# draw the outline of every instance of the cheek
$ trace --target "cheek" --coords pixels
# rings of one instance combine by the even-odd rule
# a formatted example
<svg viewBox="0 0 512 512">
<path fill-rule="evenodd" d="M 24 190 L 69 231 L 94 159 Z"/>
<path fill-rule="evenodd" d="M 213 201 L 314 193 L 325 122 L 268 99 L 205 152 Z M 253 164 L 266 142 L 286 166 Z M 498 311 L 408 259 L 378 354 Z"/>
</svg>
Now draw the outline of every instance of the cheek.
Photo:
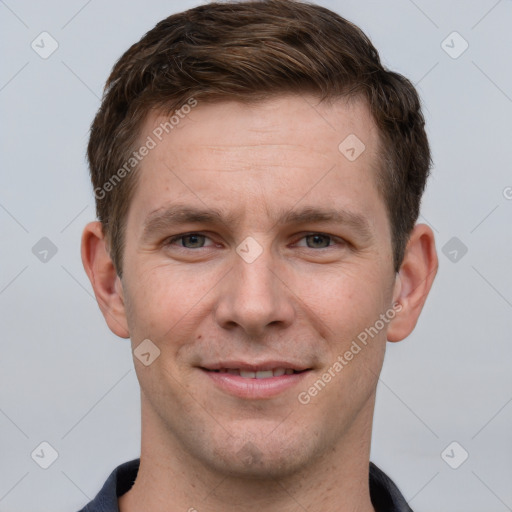
<svg viewBox="0 0 512 512">
<path fill-rule="evenodd" d="M 360 332 L 374 323 L 388 306 L 392 291 L 391 285 L 384 282 L 383 275 L 380 268 L 371 269 L 367 266 L 352 264 L 319 275 L 315 278 L 304 280 L 297 294 L 303 301 L 306 306 L 325 328 L 327 338 L 335 338 L 339 340 L 346 340 L 347 336 L 356 336 Z"/>
<path fill-rule="evenodd" d="M 133 343 L 137 344 L 137 338 L 148 338 L 157 343 L 163 327 L 170 328 L 176 322 L 175 318 L 180 316 L 180 304 L 174 295 L 176 288 L 171 286 L 167 279 L 162 279 L 158 268 L 148 269 L 139 268 L 129 272 L 125 271 L 125 276 L 131 277 L 127 283 L 128 295 L 127 314 Z M 162 318 L 166 318 L 165 326 L 162 325 Z"/>
<path fill-rule="evenodd" d="M 154 340 L 157 344 L 162 343 L 166 340 L 173 340 L 191 338 L 191 332 L 197 328 L 198 319 L 208 301 L 207 296 L 212 287 L 211 282 L 217 282 L 208 272 L 202 279 L 197 279 L 197 269 L 193 273 L 179 268 L 175 265 L 164 264 L 148 266 L 140 265 L 136 271 L 130 274 L 129 296 L 128 321 L 130 325 L 130 332 L 135 333 L 141 339 L 148 338 Z"/>
</svg>

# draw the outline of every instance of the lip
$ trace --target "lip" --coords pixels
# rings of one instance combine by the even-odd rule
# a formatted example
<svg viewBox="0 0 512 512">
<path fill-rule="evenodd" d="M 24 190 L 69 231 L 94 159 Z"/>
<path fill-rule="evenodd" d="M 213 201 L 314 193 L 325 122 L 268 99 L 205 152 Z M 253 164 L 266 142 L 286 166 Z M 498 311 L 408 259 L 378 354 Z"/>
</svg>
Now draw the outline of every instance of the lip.
<svg viewBox="0 0 512 512">
<path fill-rule="evenodd" d="M 279 395 L 299 384 L 310 372 L 311 369 L 296 364 L 278 361 L 267 361 L 263 363 L 253 364 L 241 362 L 232 362 L 227 362 L 217 363 L 199 368 L 202 373 L 220 390 L 230 395 L 247 400 L 260 400 L 269 399 Z M 256 372 L 277 368 L 292 369 L 300 373 L 287 374 L 265 378 L 245 378 L 238 375 L 216 371 L 214 370 L 233 369 Z"/>
<path fill-rule="evenodd" d="M 201 367 L 206 370 L 236 369 L 248 371 L 261 371 L 274 368 L 292 369 L 296 371 L 303 371 L 309 369 L 309 367 L 296 363 L 274 360 L 266 360 L 258 363 L 249 363 L 241 361 L 227 361 L 210 364 L 206 364 Z"/>
</svg>

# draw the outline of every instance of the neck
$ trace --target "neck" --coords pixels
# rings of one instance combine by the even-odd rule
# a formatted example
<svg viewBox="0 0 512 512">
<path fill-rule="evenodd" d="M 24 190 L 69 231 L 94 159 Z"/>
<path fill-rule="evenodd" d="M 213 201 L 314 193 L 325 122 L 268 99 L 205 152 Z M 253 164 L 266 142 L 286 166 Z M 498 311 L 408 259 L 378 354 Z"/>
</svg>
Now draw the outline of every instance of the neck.
<svg viewBox="0 0 512 512">
<path fill-rule="evenodd" d="M 131 489 L 119 499 L 119 512 L 135 512 L 141 510 L 150 510 L 154 512 L 194 511 L 199 512 L 214 512 L 242 509 L 247 512 L 292 512 L 298 509 L 327 512 L 375 512 L 370 500 L 369 487 L 369 461 L 374 398 L 363 409 L 340 441 L 328 451 L 321 454 L 302 471 L 280 478 L 264 479 L 242 478 L 235 475 L 220 474 L 206 467 L 183 450 L 164 428 L 160 422 L 143 407 L 142 434 L 140 465 L 135 483 Z"/>
</svg>

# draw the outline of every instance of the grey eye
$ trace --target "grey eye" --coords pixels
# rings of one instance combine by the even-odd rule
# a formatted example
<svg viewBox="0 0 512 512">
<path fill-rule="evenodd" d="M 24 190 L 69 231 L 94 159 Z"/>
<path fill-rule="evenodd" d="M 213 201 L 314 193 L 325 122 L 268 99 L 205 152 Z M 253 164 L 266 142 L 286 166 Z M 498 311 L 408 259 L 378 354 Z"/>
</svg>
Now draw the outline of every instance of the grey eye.
<svg viewBox="0 0 512 512">
<path fill-rule="evenodd" d="M 318 234 L 306 235 L 306 243 L 309 248 L 321 248 L 328 247 L 331 241 L 331 237 L 327 235 Z"/>
<path fill-rule="evenodd" d="M 199 248 L 204 246 L 206 237 L 204 235 L 194 234 L 189 234 L 191 235 L 186 235 L 181 237 L 181 244 L 183 247 L 190 248 Z"/>
</svg>

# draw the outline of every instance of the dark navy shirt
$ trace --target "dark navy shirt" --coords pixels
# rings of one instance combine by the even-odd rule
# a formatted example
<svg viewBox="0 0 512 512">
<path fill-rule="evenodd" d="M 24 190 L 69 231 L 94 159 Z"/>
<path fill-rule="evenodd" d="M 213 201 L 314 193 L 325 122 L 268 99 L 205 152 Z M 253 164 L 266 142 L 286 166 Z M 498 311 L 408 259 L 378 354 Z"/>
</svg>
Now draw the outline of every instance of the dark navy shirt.
<svg viewBox="0 0 512 512">
<path fill-rule="evenodd" d="M 139 468 L 140 459 L 136 459 L 119 465 L 110 475 L 96 497 L 79 512 L 119 512 L 118 501 L 118 497 L 127 492 L 134 484 Z M 413 512 L 396 486 L 391 479 L 374 464 L 370 462 L 370 471 L 369 475 L 370 493 L 371 500 L 376 512 Z"/>
</svg>

